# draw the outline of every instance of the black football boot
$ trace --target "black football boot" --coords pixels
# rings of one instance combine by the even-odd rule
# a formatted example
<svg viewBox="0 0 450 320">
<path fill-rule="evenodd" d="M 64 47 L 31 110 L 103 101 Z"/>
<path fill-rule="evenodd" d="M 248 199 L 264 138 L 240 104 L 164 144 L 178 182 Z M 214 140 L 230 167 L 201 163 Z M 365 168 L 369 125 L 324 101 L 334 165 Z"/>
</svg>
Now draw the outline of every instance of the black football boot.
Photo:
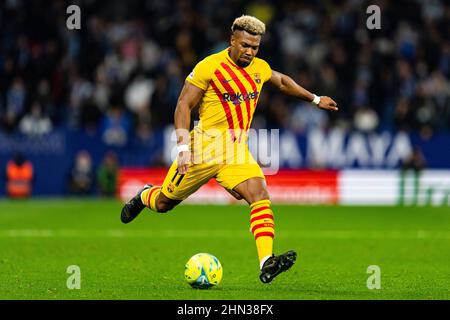
<svg viewBox="0 0 450 320">
<path fill-rule="evenodd" d="M 273 255 L 265 261 L 261 270 L 260 276 L 260 280 L 264 283 L 269 283 L 277 276 L 281 273 L 290 269 L 296 261 L 297 255 L 295 251 L 292 250 L 278 256 Z"/>
<path fill-rule="evenodd" d="M 142 189 L 138 191 L 138 193 L 125 204 L 121 211 L 121 221 L 125 224 L 130 222 L 136 218 L 145 207 L 145 206 L 142 202 L 141 197 L 141 193 L 146 190 L 152 187 L 152 185 L 146 184 Z"/>
</svg>

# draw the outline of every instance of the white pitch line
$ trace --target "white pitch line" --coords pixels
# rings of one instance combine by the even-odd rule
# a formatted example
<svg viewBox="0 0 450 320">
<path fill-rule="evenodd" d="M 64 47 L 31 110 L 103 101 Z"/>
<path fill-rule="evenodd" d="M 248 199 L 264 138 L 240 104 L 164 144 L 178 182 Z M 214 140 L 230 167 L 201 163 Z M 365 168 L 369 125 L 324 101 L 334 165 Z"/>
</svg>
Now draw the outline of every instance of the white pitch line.
<svg viewBox="0 0 450 320">
<path fill-rule="evenodd" d="M 130 238 L 202 238 L 206 237 L 229 238 L 246 238 L 252 236 L 250 232 L 246 232 L 226 230 L 170 230 L 172 229 L 154 231 L 150 230 L 132 230 L 110 229 L 99 230 L 99 229 L 88 230 L 72 229 L 6 229 L 0 231 L 0 238 L 48 238 L 71 237 Z M 450 240 L 450 232 L 417 230 L 413 231 L 402 231 L 398 230 L 380 231 L 332 230 L 301 231 L 296 232 L 279 230 L 276 234 L 276 238 L 293 238 L 332 239 L 435 239 Z"/>
</svg>

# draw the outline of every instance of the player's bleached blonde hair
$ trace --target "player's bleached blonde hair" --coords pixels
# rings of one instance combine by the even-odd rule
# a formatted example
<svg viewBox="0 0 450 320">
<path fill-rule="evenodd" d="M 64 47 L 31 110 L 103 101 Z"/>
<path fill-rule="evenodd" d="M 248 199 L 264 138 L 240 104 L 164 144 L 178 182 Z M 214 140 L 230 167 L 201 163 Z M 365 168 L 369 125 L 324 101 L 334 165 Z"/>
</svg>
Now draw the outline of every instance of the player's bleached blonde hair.
<svg viewBox="0 0 450 320">
<path fill-rule="evenodd" d="M 235 19 L 233 23 L 231 28 L 232 32 L 236 31 L 237 30 L 242 30 L 247 32 L 253 35 L 263 35 L 265 32 L 265 24 L 254 16 L 244 15 L 242 15 L 242 16 Z"/>
</svg>

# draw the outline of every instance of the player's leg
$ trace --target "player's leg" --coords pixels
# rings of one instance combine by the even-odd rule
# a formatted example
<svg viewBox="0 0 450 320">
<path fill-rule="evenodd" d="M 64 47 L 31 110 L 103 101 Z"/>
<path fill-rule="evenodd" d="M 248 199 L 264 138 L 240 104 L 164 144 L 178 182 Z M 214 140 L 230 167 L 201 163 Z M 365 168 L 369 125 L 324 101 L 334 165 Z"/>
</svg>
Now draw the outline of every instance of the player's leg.
<svg viewBox="0 0 450 320">
<path fill-rule="evenodd" d="M 169 198 L 161 192 L 163 186 L 156 186 L 147 189 L 142 192 L 141 196 L 141 200 L 146 207 L 155 212 L 164 213 L 170 211 L 177 205 L 183 201 Z"/>
<path fill-rule="evenodd" d="M 274 221 L 274 215 L 271 207 L 271 203 L 264 178 L 258 177 L 253 177 L 238 184 L 233 190 L 246 200 L 250 207 L 250 228 L 255 238 L 261 270 L 260 277 L 261 281 L 265 283 L 269 283 L 279 274 L 289 269 L 295 263 L 296 257 L 296 252 L 292 250 L 277 256 L 273 255 Z"/>
<path fill-rule="evenodd" d="M 238 184 L 233 190 L 235 192 L 241 196 L 250 206 L 250 229 L 255 238 L 259 261 L 261 268 L 264 263 L 273 254 L 273 240 L 275 232 L 274 227 L 274 216 L 271 208 L 271 204 L 267 190 L 265 186 L 265 180 L 260 177 L 253 177 Z"/>
<path fill-rule="evenodd" d="M 150 184 L 146 184 L 140 191 L 123 206 L 121 213 L 121 221 L 124 223 L 128 223 L 135 219 L 143 210 L 143 209 L 147 207 L 151 210 L 157 212 L 166 212 L 172 209 L 181 202 L 181 200 L 171 199 L 165 196 L 161 192 L 161 186 L 154 186 Z M 169 169 L 164 182 L 177 173 L 177 165 L 175 160 Z"/>
<path fill-rule="evenodd" d="M 212 177 L 216 174 L 213 167 L 200 164 L 196 165 L 191 165 L 187 173 L 182 175 L 179 174 L 177 169 L 178 167 L 176 159 L 169 169 L 162 186 L 145 185 L 134 197 L 124 205 L 121 214 L 121 219 L 123 223 L 128 223 L 137 217 L 142 210 L 146 207 L 155 212 L 163 213 L 171 210 L 189 196 L 196 191 Z"/>
<path fill-rule="evenodd" d="M 260 166 L 255 162 L 245 164 L 233 164 L 225 165 L 219 172 L 216 178 L 217 182 L 223 186 L 228 191 L 233 194 L 237 194 L 241 198 L 245 199 L 250 206 L 251 215 L 250 220 L 250 229 L 255 238 L 259 261 L 261 266 L 272 254 L 274 231 L 274 226 L 273 213 L 270 206 L 269 194 L 265 186 L 265 178 Z"/>
<path fill-rule="evenodd" d="M 271 206 L 270 198 L 266 186 L 265 177 L 261 169 L 246 148 L 246 163 L 242 164 L 233 164 L 225 165 L 219 172 L 216 179 L 222 186 L 233 194 L 237 194 L 239 198 L 245 199 L 250 206 L 250 230 L 253 234 L 255 239 L 261 271 L 260 278 L 262 282 L 266 283 L 271 282 L 274 277 L 290 268 L 296 260 L 296 254 L 293 250 L 278 256 L 273 256 L 274 222 L 274 215 Z"/>
<path fill-rule="evenodd" d="M 126 224 L 130 222 L 136 218 L 142 211 L 146 207 L 147 207 L 156 212 L 166 212 L 173 209 L 177 205 L 182 201 L 180 200 L 175 200 L 168 198 L 160 192 L 161 188 L 160 186 L 154 186 L 147 184 L 142 189 L 138 191 L 136 195 L 127 202 L 123 207 L 121 211 L 121 221 Z"/>
</svg>

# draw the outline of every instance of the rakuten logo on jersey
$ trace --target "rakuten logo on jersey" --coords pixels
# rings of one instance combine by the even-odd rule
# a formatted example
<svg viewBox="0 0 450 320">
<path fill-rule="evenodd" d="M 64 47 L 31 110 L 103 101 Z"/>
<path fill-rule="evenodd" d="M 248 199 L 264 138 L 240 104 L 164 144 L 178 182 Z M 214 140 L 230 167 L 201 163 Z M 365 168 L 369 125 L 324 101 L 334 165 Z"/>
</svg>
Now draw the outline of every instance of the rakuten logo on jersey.
<svg viewBox="0 0 450 320">
<path fill-rule="evenodd" d="M 236 105 L 246 101 L 253 100 L 258 98 L 259 92 L 257 91 L 253 92 L 250 92 L 247 94 L 238 93 L 234 94 L 224 93 L 223 96 L 223 100 L 227 102 L 231 102 Z"/>
</svg>

